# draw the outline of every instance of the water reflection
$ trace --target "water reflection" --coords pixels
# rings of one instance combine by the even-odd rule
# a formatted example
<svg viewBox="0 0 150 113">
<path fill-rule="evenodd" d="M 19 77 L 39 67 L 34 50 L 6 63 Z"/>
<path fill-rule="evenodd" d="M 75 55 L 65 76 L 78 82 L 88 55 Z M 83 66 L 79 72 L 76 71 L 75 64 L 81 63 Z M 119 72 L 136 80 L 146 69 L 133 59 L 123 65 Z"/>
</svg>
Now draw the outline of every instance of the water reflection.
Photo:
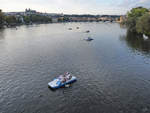
<svg viewBox="0 0 150 113">
<path fill-rule="evenodd" d="M 138 35 L 134 33 L 127 31 L 126 35 L 124 35 L 120 36 L 120 40 L 123 41 L 125 41 L 127 46 L 131 48 L 133 49 L 131 50 L 136 50 L 142 53 L 146 54 L 150 54 L 150 39 L 143 39 L 145 38 L 141 35 Z"/>
<path fill-rule="evenodd" d="M 0 40 L 4 39 L 4 29 L 0 29 Z"/>
</svg>

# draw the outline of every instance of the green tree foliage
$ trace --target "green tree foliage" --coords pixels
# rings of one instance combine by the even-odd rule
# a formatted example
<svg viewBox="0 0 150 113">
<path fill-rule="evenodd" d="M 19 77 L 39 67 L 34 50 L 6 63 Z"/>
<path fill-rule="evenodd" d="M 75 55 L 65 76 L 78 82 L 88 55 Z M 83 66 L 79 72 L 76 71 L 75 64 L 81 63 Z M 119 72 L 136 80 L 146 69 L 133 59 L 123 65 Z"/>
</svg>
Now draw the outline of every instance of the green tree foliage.
<svg viewBox="0 0 150 113">
<path fill-rule="evenodd" d="M 5 19 L 6 23 L 10 25 L 13 25 L 17 23 L 17 20 L 15 16 L 6 16 Z"/>
<path fill-rule="evenodd" d="M 139 18 L 148 12 L 148 9 L 141 7 L 136 7 L 138 8 L 133 8 L 132 10 L 127 13 L 127 17 L 126 24 L 130 31 L 136 32 L 136 24 Z"/>
<path fill-rule="evenodd" d="M 30 23 L 30 16 L 24 16 L 23 18 L 25 23 L 28 23 L 26 24 Z"/>
<path fill-rule="evenodd" d="M 145 14 L 141 17 L 138 19 L 136 26 L 137 32 L 140 33 L 144 34 L 150 37 L 150 14 L 148 13 Z"/>
<path fill-rule="evenodd" d="M 137 18 L 142 16 L 149 11 L 148 10 L 148 9 L 141 7 L 136 7 L 138 8 L 134 8 L 129 12 L 128 12 L 127 16 L 130 17 L 132 17 Z"/>
<path fill-rule="evenodd" d="M 45 23 L 51 22 L 51 18 L 45 16 L 37 15 L 32 15 L 31 14 L 30 19 L 32 22 Z"/>
<path fill-rule="evenodd" d="M 63 20 L 65 22 L 69 21 L 69 18 L 68 17 L 64 17 Z"/>
<path fill-rule="evenodd" d="M 4 18 L 4 13 L 3 15 L 1 8 L 0 10 L 0 28 L 4 27 L 3 26 Z"/>
<path fill-rule="evenodd" d="M 10 16 L 5 16 L 5 18 L 4 19 L 7 25 L 16 26 L 14 25 L 21 24 L 22 23 L 20 19 L 20 17 Z"/>
<path fill-rule="evenodd" d="M 136 32 L 136 18 L 132 17 L 128 17 L 126 22 L 125 22 L 129 30 L 133 32 Z"/>
<path fill-rule="evenodd" d="M 32 22 L 33 23 L 48 23 L 52 21 L 51 18 L 47 17 L 48 16 L 35 15 L 31 15 L 29 16 L 24 16 L 23 18 L 25 22 L 26 24 L 27 22 L 27 24 Z"/>
</svg>

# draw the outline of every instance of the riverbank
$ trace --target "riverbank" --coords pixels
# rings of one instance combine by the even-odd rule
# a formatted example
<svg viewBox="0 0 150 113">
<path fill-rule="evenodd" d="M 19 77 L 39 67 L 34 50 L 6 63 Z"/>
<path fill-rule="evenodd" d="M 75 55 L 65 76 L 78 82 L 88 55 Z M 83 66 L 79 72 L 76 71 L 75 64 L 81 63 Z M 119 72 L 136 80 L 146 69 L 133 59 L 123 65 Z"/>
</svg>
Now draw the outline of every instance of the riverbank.
<svg viewBox="0 0 150 113">
<path fill-rule="evenodd" d="M 16 23 L 8 25 L 2 25 L 4 26 L 0 28 L 1 29 L 10 28 L 14 28 L 18 26 L 27 25 L 34 25 L 47 24 L 52 24 L 59 23 L 57 24 L 62 23 L 116 23 L 120 24 L 120 22 L 118 21 L 67 21 L 65 22 L 52 22 L 46 23 L 40 22 L 34 23 L 30 22 L 32 23 L 19 23 L 21 24 Z"/>
</svg>

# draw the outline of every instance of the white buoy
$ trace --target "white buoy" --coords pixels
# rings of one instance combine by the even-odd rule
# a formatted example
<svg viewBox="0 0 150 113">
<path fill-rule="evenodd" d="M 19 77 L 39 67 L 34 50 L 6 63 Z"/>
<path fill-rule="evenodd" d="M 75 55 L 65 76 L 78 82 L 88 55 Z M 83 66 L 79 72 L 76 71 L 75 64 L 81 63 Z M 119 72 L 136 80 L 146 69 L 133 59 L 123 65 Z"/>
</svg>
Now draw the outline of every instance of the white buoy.
<svg viewBox="0 0 150 113">
<path fill-rule="evenodd" d="M 147 40 L 148 39 L 148 35 L 147 37 L 144 33 L 143 36 L 144 40 Z"/>
</svg>

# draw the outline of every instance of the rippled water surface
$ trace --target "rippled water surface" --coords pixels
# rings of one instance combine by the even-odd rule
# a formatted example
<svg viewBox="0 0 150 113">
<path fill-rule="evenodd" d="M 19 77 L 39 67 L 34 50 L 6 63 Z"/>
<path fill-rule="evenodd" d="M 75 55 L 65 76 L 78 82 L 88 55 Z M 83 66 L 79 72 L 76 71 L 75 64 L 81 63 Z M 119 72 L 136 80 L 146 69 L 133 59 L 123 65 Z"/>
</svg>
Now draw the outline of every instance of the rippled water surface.
<svg viewBox="0 0 150 113">
<path fill-rule="evenodd" d="M 150 40 L 137 37 L 128 33 L 126 29 L 120 28 L 119 24 L 115 23 L 68 23 L 64 24 L 49 24 L 26 26 L 21 26 L 17 29 L 11 28 L 0 30 L 0 113 L 150 113 Z M 78 81 L 74 83 L 68 88 L 63 88 L 53 91 L 48 88 L 47 83 L 60 74 L 61 74 L 67 71 L 72 73 L 77 77 Z M 95 40 L 89 42 L 82 40 L 90 36 Z M 85 33 L 86 30 L 90 30 L 90 33 Z M 71 27 L 74 30 L 67 30 Z M 76 29 L 79 25 L 80 29 Z"/>
</svg>

